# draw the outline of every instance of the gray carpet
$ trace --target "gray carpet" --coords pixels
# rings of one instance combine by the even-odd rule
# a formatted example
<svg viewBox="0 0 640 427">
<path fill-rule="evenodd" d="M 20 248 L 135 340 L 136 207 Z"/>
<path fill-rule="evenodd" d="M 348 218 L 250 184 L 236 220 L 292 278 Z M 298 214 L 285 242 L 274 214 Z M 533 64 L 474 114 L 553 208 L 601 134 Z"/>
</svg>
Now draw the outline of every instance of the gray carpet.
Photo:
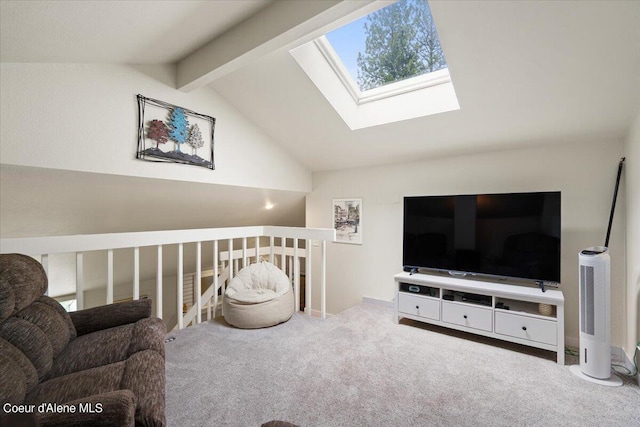
<svg viewBox="0 0 640 427">
<path fill-rule="evenodd" d="M 297 314 L 287 323 L 270 328 L 257 330 L 239 330 L 230 327 L 221 319 L 169 334 L 177 339 L 166 345 L 167 377 L 166 412 L 169 426 L 257 426 L 270 420 L 286 420 L 304 427 L 329 426 L 640 426 L 640 391 L 635 382 L 626 379 L 623 387 L 611 388 L 590 383 L 570 374 L 568 366 L 557 366 L 553 353 L 534 351 L 488 339 L 479 339 L 435 327 L 427 328 L 393 323 L 391 309 L 363 303 L 325 321 Z"/>
</svg>

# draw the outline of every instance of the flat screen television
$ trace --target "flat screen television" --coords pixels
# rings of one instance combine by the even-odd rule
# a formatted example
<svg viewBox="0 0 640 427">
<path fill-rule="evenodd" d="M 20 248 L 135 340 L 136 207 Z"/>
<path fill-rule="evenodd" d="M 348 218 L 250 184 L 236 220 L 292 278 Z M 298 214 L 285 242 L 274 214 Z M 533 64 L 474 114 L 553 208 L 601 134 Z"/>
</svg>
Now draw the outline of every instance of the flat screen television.
<svg viewBox="0 0 640 427">
<path fill-rule="evenodd" d="M 436 196 L 404 197 L 404 214 L 403 263 L 405 270 L 432 270 L 457 274 L 468 274 L 501 278 L 524 279 L 533 283 L 560 283 L 561 193 L 557 192 L 529 192 L 520 193 Z"/>
</svg>

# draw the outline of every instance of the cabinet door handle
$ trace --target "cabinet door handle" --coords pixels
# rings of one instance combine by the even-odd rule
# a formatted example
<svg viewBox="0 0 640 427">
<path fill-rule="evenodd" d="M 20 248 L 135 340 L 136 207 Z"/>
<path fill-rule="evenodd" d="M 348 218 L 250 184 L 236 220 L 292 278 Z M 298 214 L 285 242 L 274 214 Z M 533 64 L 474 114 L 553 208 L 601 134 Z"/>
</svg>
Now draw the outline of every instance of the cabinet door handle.
<svg viewBox="0 0 640 427">
<path fill-rule="evenodd" d="M 420 306 L 416 305 L 416 309 L 419 309 L 419 307 Z"/>
<path fill-rule="evenodd" d="M 466 319 L 467 319 L 467 315 L 463 315 L 463 318 Z"/>
<path fill-rule="evenodd" d="M 527 330 L 527 327 L 526 326 L 522 326 L 522 330 L 525 331 Z"/>
</svg>

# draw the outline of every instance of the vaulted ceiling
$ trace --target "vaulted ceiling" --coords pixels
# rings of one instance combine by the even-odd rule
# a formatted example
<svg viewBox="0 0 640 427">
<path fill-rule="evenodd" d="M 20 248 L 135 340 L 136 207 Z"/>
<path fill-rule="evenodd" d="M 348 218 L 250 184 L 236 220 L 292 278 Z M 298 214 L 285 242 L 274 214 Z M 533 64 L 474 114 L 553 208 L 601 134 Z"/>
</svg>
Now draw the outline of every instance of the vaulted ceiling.
<svg viewBox="0 0 640 427">
<path fill-rule="evenodd" d="M 461 109 L 457 111 L 351 131 L 291 56 L 288 50 L 387 2 L 355 1 L 155 1 L 32 2 L 3 0 L 0 4 L 0 61 L 8 62 L 176 63 L 176 86 L 187 92 L 209 84 L 249 119 L 313 171 L 348 168 L 542 144 L 584 141 L 614 141 L 624 138 L 640 103 L 640 1 L 589 1 L 567 2 L 525 1 L 430 1 Z"/>
</svg>

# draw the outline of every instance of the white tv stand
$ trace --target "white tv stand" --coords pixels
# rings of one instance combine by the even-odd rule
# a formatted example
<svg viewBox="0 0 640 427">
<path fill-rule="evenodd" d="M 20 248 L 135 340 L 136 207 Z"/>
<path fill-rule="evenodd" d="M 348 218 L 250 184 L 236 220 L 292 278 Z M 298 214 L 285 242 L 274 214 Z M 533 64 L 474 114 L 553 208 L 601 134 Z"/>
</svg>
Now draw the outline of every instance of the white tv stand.
<svg viewBox="0 0 640 427">
<path fill-rule="evenodd" d="M 401 318 L 405 318 L 539 348 L 557 352 L 557 364 L 564 365 L 564 297 L 562 291 L 555 289 L 547 289 L 545 293 L 539 288 L 497 283 L 442 275 L 403 272 L 394 276 L 396 292 L 394 321 L 398 322 Z M 547 304 L 552 306 L 551 313 L 541 314 L 539 304 Z M 407 287 L 412 286 L 411 291 Z"/>
</svg>

